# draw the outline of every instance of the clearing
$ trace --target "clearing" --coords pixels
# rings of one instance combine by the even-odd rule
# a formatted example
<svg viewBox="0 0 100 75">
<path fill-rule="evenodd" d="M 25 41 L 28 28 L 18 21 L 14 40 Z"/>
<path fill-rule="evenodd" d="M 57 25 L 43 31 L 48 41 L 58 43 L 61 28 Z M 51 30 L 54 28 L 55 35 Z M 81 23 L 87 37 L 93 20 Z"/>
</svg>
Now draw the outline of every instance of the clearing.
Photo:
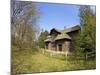
<svg viewBox="0 0 100 75">
<path fill-rule="evenodd" d="M 75 60 L 69 60 L 69 61 L 65 59 L 61 59 L 56 57 L 58 56 L 53 56 L 55 57 L 48 55 L 50 54 L 44 54 L 40 51 L 36 52 L 32 52 L 34 51 L 30 49 L 26 50 L 28 49 L 20 51 L 14 50 L 12 53 L 12 72 L 13 74 L 26 73 L 31 73 L 46 72 L 50 72 L 65 71 L 78 70 L 82 69 L 80 70 L 87 69 L 95 69 L 96 66 L 95 61 L 96 60 L 89 60 L 84 63 L 84 61 L 82 60 L 77 60 L 79 61 Z"/>
</svg>

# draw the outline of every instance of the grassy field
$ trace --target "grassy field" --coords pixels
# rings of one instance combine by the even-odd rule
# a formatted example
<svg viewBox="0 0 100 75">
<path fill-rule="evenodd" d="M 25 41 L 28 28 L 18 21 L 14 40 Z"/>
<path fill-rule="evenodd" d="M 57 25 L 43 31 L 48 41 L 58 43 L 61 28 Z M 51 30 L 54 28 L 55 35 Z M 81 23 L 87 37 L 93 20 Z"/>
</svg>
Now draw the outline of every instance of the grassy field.
<svg viewBox="0 0 100 75">
<path fill-rule="evenodd" d="M 35 52 L 34 51 L 30 49 L 25 49 L 27 50 L 20 50 L 22 51 L 14 50 L 12 52 L 12 62 L 11 60 L 12 64 L 12 71 L 13 75 L 16 74 L 26 73 L 30 73 L 45 72 L 50 72 L 61 71 L 78 70 L 82 69 L 80 70 L 87 69 L 95 69 L 96 66 L 95 61 L 91 60 L 89 60 L 84 63 L 84 61 L 82 60 L 77 60 L 79 61 L 75 60 L 68 60 L 64 58 L 65 59 L 61 59 L 62 57 L 60 59 L 60 56 L 51 56 L 48 54 L 43 54 L 41 51 Z"/>
</svg>

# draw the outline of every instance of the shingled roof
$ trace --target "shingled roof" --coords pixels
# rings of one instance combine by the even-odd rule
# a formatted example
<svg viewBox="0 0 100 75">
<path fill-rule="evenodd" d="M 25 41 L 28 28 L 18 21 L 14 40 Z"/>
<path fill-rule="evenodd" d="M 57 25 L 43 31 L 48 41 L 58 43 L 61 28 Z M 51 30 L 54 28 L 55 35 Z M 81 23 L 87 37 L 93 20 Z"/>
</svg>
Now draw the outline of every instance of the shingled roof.
<svg viewBox="0 0 100 75">
<path fill-rule="evenodd" d="M 53 28 L 52 30 L 51 28 L 50 35 L 51 35 L 53 31 L 56 31 L 57 33 L 61 33 L 62 31 L 55 28 Z"/>
<path fill-rule="evenodd" d="M 67 34 L 61 34 L 57 35 L 58 36 L 54 39 L 56 40 L 54 41 L 63 39 L 67 39 L 71 40 L 71 37 Z"/>
<path fill-rule="evenodd" d="M 80 30 L 80 26 L 78 25 L 75 26 L 70 28 L 68 28 L 63 30 L 62 32 L 65 33 L 74 32 L 72 31 Z"/>
<path fill-rule="evenodd" d="M 62 30 L 60 30 L 53 28 L 50 32 L 50 34 L 45 41 L 45 42 L 49 42 L 58 40 L 65 39 L 71 40 L 71 38 L 67 33 L 75 31 L 80 30 L 80 26 L 78 25 L 76 25 L 76 26 Z M 55 32 L 59 33 L 61 34 L 58 34 L 53 40 L 51 35 L 53 31 L 57 31 Z"/>
<path fill-rule="evenodd" d="M 49 37 L 48 35 L 46 40 L 43 41 L 48 42 L 52 41 L 50 34 Z"/>
</svg>

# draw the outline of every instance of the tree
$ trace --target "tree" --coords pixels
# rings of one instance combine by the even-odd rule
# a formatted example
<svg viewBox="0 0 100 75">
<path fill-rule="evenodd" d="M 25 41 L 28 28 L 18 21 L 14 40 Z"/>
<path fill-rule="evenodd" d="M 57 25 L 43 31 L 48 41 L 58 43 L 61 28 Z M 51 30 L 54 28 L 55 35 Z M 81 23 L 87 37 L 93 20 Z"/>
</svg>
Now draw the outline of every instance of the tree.
<svg viewBox="0 0 100 75">
<path fill-rule="evenodd" d="M 44 48 L 45 46 L 45 44 L 44 39 L 45 41 L 49 33 L 47 32 L 49 31 L 43 31 L 45 32 L 42 31 L 40 35 L 38 40 L 38 44 L 40 48 Z"/>
<path fill-rule="evenodd" d="M 95 54 L 95 50 L 96 38 L 96 16 L 94 12 L 91 8 L 90 6 L 80 6 L 79 12 L 80 10 L 79 18 L 80 16 L 80 22 L 81 30 L 78 37 L 76 41 L 77 43 L 77 48 L 76 46 L 77 52 L 81 53 L 79 52 L 83 53 L 82 52 L 84 53 L 89 52 L 94 52 Z M 83 51 L 80 51 L 81 50 Z"/>
<path fill-rule="evenodd" d="M 11 3 L 11 33 L 12 41 L 12 45 L 17 46 L 19 48 L 35 47 L 34 44 L 35 46 L 34 42 L 36 39 L 36 35 L 38 34 L 35 34 L 39 31 L 38 30 L 37 20 L 39 16 L 39 12 L 36 7 L 35 4 L 35 3 L 24 1 L 18 1 L 12 0 Z"/>
</svg>

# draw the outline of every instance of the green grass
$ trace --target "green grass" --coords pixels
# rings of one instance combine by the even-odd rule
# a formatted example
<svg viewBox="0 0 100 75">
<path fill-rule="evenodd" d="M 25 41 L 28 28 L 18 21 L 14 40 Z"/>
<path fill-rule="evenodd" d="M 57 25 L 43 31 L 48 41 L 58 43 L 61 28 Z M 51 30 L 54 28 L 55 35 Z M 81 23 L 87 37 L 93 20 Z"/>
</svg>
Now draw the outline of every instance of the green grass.
<svg viewBox="0 0 100 75">
<path fill-rule="evenodd" d="M 25 50 L 20 50 L 22 51 L 14 50 L 12 53 L 12 72 L 13 74 L 30 73 L 44 72 L 48 72 L 63 71 L 75 70 L 86 69 L 95 69 L 96 65 L 94 60 L 89 60 L 84 63 L 84 61 L 82 60 L 77 60 L 79 61 L 75 60 L 70 60 L 66 59 L 63 55 L 58 55 L 50 56 L 50 54 L 48 53 L 44 54 L 40 51 L 36 52 L 34 52 L 34 49 L 30 50 L 32 49 L 27 49 Z"/>
</svg>

